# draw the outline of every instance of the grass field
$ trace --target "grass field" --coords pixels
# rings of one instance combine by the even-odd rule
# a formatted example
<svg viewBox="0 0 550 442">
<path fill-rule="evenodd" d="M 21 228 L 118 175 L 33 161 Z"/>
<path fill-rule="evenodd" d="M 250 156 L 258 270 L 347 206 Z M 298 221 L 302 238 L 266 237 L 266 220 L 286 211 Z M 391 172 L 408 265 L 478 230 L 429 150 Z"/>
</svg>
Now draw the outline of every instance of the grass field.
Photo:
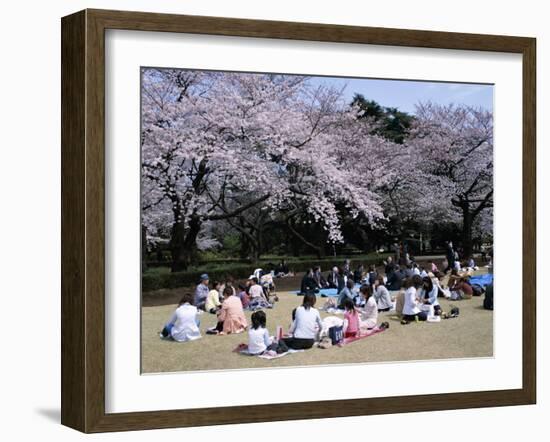
<svg viewBox="0 0 550 442">
<path fill-rule="evenodd" d="M 384 332 L 342 347 L 333 347 L 327 350 L 315 348 L 273 360 L 266 360 L 256 357 L 245 356 L 231 352 L 240 342 L 247 342 L 247 333 L 223 336 L 207 335 L 203 331 L 216 324 L 216 316 L 205 313 L 201 317 L 201 330 L 204 336 L 197 341 L 181 343 L 159 339 L 159 332 L 174 310 L 175 304 L 142 306 L 142 373 L 179 371 L 220 370 L 250 368 L 271 368 L 281 366 L 296 366 L 438 359 L 493 357 L 493 312 L 482 308 L 483 297 L 475 297 L 469 300 L 453 301 L 440 300 L 443 310 L 449 312 L 451 305 L 460 307 L 460 317 L 453 319 L 443 320 L 438 323 L 413 323 L 401 325 L 398 317 L 390 313 L 380 313 L 379 322 L 388 321 L 391 327 Z M 281 325 L 286 332 L 290 324 L 292 309 L 301 304 L 302 298 L 281 289 L 289 283 L 278 286 L 278 293 L 280 300 L 273 309 L 267 311 L 269 333 L 274 334 L 277 325 Z M 318 297 L 317 307 L 321 307 L 327 299 Z M 331 316 L 321 311 L 322 317 Z M 250 320 L 250 312 L 246 312 L 247 319 Z M 179 295 L 174 293 L 174 299 Z"/>
</svg>

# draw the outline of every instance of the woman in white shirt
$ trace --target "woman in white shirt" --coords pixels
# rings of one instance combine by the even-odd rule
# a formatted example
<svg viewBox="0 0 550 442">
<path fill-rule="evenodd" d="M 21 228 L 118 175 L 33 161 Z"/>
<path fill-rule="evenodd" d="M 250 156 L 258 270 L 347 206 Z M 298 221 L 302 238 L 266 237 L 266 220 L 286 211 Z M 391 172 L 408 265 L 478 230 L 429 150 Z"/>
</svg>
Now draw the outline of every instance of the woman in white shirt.
<svg viewBox="0 0 550 442">
<path fill-rule="evenodd" d="M 422 288 L 420 292 L 420 301 L 426 305 L 430 305 L 434 307 L 434 314 L 439 315 L 441 308 L 438 301 L 438 296 L 439 290 L 437 286 L 433 284 L 432 278 L 428 277 L 423 278 L 423 284 Z"/>
<path fill-rule="evenodd" d="M 181 342 L 195 340 L 201 338 L 199 327 L 200 322 L 198 318 L 198 311 L 196 307 L 192 305 L 193 298 L 192 294 L 187 293 L 183 295 L 178 307 L 173 314 L 170 320 L 165 326 L 161 333 L 161 338 L 170 338 L 176 341 Z"/>
<path fill-rule="evenodd" d="M 360 291 L 366 302 L 364 308 L 360 310 L 360 328 L 369 330 L 373 328 L 377 325 L 378 317 L 378 312 L 377 303 L 375 299 L 372 295 L 372 289 L 370 285 L 365 284 L 361 286 Z"/>
<path fill-rule="evenodd" d="M 415 275 L 411 278 L 407 279 L 404 285 L 405 291 L 404 295 L 403 318 L 405 322 L 418 320 L 424 322 L 427 318 L 427 313 L 420 310 L 418 303 L 417 290 L 423 286 L 423 282 L 419 275 Z"/>
<path fill-rule="evenodd" d="M 323 326 L 319 312 L 314 306 L 316 301 L 316 296 L 312 293 L 305 293 L 303 300 L 303 304 L 295 310 L 294 315 L 293 322 L 289 331 L 292 337 L 283 339 L 285 343 L 289 348 L 296 349 L 308 349 L 312 347 L 314 343 L 318 338 L 320 332 Z"/>
</svg>

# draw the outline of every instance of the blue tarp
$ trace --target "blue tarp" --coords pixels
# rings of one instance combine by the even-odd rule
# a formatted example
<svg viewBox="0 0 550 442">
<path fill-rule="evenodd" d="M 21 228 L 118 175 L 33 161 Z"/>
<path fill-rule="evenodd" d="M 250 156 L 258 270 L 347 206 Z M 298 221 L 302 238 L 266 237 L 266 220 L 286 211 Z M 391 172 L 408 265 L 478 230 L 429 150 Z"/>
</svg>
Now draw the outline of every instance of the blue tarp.
<svg viewBox="0 0 550 442">
<path fill-rule="evenodd" d="M 327 288 L 325 289 L 320 289 L 318 293 L 314 293 L 319 297 L 337 297 L 338 295 L 337 289 L 333 288 Z M 297 291 L 296 291 L 289 292 L 297 295 L 301 295 L 299 290 Z M 355 285 L 355 290 L 358 291 L 360 287 L 360 283 Z"/>
<path fill-rule="evenodd" d="M 493 282 L 493 274 L 488 273 L 488 274 L 479 275 L 473 276 L 469 278 L 469 281 L 471 285 L 476 284 L 484 288 L 485 288 L 486 285 L 494 283 Z"/>
</svg>

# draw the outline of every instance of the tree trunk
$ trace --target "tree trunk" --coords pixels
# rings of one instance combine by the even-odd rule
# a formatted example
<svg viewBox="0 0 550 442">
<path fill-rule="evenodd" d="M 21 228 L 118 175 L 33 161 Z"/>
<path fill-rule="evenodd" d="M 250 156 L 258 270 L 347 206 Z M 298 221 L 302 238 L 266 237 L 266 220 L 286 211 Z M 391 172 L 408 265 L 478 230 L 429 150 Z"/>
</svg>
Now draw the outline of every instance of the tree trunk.
<svg viewBox="0 0 550 442">
<path fill-rule="evenodd" d="M 147 230 L 146 226 L 142 225 L 141 228 L 141 252 L 142 272 L 145 272 L 147 268 L 147 264 L 146 260 L 147 256 L 147 241 L 146 237 L 147 233 L 146 234 Z"/>
<path fill-rule="evenodd" d="M 172 257 L 171 271 L 174 272 L 183 271 L 187 270 L 191 263 L 197 259 L 197 252 L 196 239 L 200 231 L 201 225 L 200 217 L 192 217 L 187 230 L 182 223 L 176 222 L 172 229 L 171 247 Z"/>
<path fill-rule="evenodd" d="M 464 255 L 463 258 L 467 258 L 467 257 L 471 256 L 472 250 L 472 236 L 473 218 L 470 212 L 469 208 L 463 208 L 463 224 L 462 239 Z"/>
<path fill-rule="evenodd" d="M 309 241 L 303 236 L 292 226 L 291 222 L 287 222 L 287 226 L 292 234 L 303 243 L 315 251 L 316 254 L 318 259 L 320 259 L 324 256 L 325 252 L 324 250 L 324 246 L 319 246 Z"/>
</svg>

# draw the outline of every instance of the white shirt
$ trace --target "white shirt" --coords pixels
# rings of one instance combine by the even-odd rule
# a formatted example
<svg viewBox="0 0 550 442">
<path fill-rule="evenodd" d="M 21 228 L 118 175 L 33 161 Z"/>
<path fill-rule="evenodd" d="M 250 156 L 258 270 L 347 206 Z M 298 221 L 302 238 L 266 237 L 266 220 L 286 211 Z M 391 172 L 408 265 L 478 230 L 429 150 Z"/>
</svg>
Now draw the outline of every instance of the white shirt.
<svg viewBox="0 0 550 442">
<path fill-rule="evenodd" d="M 413 287 L 409 287 L 404 294 L 404 298 L 403 315 L 415 315 L 420 312 L 420 310 L 416 302 L 416 296 L 417 290 Z"/>
<path fill-rule="evenodd" d="M 251 327 L 250 327 L 248 332 L 249 338 L 248 348 L 248 352 L 255 355 L 263 353 L 272 342 L 267 329 L 259 326 L 257 330 Z"/>
<path fill-rule="evenodd" d="M 264 298 L 264 294 L 262 286 L 259 285 L 259 284 L 255 284 L 251 286 L 249 290 L 249 294 L 251 299 L 260 297 L 263 298 Z"/>
<path fill-rule="evenodd" d="M 364 308 L 361 313 L 361 324 L 368 328 L 372 328 L 376 326 L 378 318 L 378 309 L 376 301 L 374 297 L 370 296 L 366 303 Z"/>
<path fill-rule="evenodd" d="M 318 333 L 322 328 L 322 322 L 318 310 L 312 307 L 306 310 L 302 305 L 296 309 L 295 319 L 291 327 L 290 331 L 293 335 L 293 337 L 303 339 L 316 339 Z"/>
<path fill-rule="evenodd" d="M 392 305 L 391 297 L 387 289 L 384 285 L 379 285 L 376 290 L 373 296 L 376 301 L 378 308 L 381 309 L 392 308 L 393 304 Z"/>
<path fill-rule="evenodd" d="M 196 307 L 189 304 L 190 303 L 185 303 L 177 308 L 169 322 L 174 325 L 171 331 L 171 335 L 174 340 L 181 342 L 193 340 L 201 338 L 200 331 L 197 322 L 197 316 L 198 312 Z"/>
<path fill-rule="evenodd" d="M 422 288 L 421 295 L 421 300 L 423 300 L 427 299 L 430 304 L 435 306 L 440 304 L 439 303 L 437 298 L 438 296 L 438 287 L 434 285 L 433 289 L 429 294 L 428 292 L 428 296 L 426 299 L 426 291 Z"/>
</svg>

